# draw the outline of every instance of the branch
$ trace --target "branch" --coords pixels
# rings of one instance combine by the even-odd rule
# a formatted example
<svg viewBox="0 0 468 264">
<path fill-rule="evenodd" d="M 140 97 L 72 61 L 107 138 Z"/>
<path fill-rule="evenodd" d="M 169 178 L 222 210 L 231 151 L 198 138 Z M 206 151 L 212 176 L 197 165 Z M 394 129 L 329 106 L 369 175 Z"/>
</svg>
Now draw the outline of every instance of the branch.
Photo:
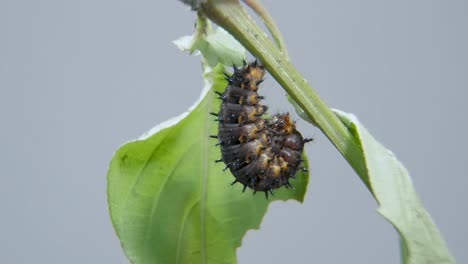
<svg viewBox="0 0 468 264">
<path fill-rule="evenodd" d="M 265 33 L 246 12 L 237 0 L 208 0 L 200 6 L 199 12 L 206 16 L 231 34 L 252 53 L 252 55 L 259 59 L 268 71 L 304 111 L 307 116 L 315 123 L 335 146 L 356 172 L 370 190 L 369 182 L 361 149 L 357 141 L 343 124 L 325 103 L 309 85 L 299 72 L 293 66 L 281 51 L 277 49 Z"/>
</svg>

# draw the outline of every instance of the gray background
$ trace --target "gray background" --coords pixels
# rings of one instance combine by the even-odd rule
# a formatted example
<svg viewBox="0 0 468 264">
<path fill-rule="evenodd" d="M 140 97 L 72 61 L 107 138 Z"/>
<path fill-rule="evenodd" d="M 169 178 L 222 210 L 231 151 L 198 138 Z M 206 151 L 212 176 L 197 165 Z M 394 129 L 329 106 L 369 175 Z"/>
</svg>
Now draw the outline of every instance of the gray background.
<svg viewBox="0 0 468 264">
<path fill-rule="evenodd" d="M 199 59 L 178 51 L 170 41 L 191 32 L 195 15 L 176 0 L 164 1 L 85 0 L 79 1 L 49 0 L 1 0 L 0 5 L 0 178 L 0 263 L 127 263 L 111 226 L 106 207 L 105 176 L 108 162 L 119 145 L 140 135 L 154 125 L 181 113 L 197 99 L 202 86 Z M 468 53 L 468 2 L 451 0 L 335 1 L 265 1 L 266 5 L 282 30 L 293 62 L 327 102 L 333 107 L 355 113 L 374 135 L 397 154 L 412 174 L 414 183 L 426 207 L 438 225 L 459 263 L 468 263 L 467 240 L 468 127 L 467 123 Z M 397 232 L 375 212 L 377 206 L 361 182 L 320 131 L 299 120 L 302 133 L 317 140 L 308 147 L 312 176 L 304 205 L 293 202 L 272 204 L 259 231 L 249 231 L 238 253 L 239 263 L 399 263 Z M 269 76 L 262 92 L 273 111 L 291 111 L 281 89 Z"/>
</svg>

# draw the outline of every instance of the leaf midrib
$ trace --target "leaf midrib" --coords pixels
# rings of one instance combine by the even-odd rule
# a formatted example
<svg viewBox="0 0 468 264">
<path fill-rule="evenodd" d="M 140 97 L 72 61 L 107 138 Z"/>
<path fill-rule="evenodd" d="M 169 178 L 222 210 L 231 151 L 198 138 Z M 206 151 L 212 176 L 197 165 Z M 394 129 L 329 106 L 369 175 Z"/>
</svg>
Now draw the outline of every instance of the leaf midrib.
<svg viewBox="0 0 468 264">
<path fill-rule="evenodd" d="M 200 199 L 201 200 L 200 205 L 200 237 L 201 242 L 200 245 L 200 251 L 202 263 L 206 263 L 206 245 L 205 230 L 206 222 L 205 224 L 206 204 L 207 196 L 208 174 L 209 151 L 208 146 L 209 146 L 208 137 L 210 126 L 210 122 L 208 112 L 212 110 L 213 95 L 208 94 L 207 99 L 207 107 L 209 110 L 204 113 L 204 134 L 203 132 L 202 137 L 203 166 L 202 193 Z M 210 89 L 209 93 L 212 92 L 213 83 L 210 79 L 209 84 Z"/>
</svg>

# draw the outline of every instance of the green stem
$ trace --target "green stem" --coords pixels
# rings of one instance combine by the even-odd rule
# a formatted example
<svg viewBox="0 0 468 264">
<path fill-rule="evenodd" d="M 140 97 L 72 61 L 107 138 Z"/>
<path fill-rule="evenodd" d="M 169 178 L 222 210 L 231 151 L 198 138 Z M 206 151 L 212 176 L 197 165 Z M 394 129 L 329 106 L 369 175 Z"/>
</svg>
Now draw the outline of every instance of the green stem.
<svg viewBox="0 0 468 264">
<path fill-rule="evenodd" d="M 288 58 L 287 50 L 282 36 L 280 31 L 276 25 L 276 24 L 265 8 L 256 0 L 243 0 L 243 2 L 251 8 L 263 21 L 268 30 L 275 41 L 276 44 L 285 57 Z"/>
<path fill-rule="evenodd" d="M 269 72 L 324 133 L 340 152 L 371 191 L 366 171 L 364 158 L 360 146 L 350 132 L 317 94 L 283 54 L 278 50 L 265 33 L 246 12 L 237 0 L 207 0 L 201 7 L 200 11 L 215 23 L 222 27 L 230 33 L 256 57 L 258 58 Z"/>
</svg>

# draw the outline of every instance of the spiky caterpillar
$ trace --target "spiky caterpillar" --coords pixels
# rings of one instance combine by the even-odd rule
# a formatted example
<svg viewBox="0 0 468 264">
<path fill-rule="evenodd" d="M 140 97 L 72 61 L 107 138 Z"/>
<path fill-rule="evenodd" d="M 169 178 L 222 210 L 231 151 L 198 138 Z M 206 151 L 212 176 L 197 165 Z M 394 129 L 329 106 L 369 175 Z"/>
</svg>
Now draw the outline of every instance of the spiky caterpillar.
<svg viewBox="0 0 468 264">
<path fill-rule="evenodd" d="M 257 91 L 259 85 L 263 80 L 265 72 L 263 66 L 256 61 L 249 64 L 245 63 L 241 69 L 234 66 L 234 73 L 230 76 L 225 73 L 228 84 L 223 93 L 217 92 L 222 101 L 219 113 L 210 113 L 216 116 L 219 123 L 218 135 L 211 136 L 218 139 L 222 156 L 217 162 L 224 162 L 235 177 L 233 184 L 239 182 L 244 185 L 243 192 L 248 187 L 255 191 L 264 191 L 268 199 L 268 192 L 283 186 L 291 187 L 289 179 L 294 177 L 295 173 L 300 169 L 305 169 L 300 166 L 302 161 L 301 156 L 304 146 L 311 139 L 304 139 L 301 134 L 297 131 L 294 123 L 289 116 L 289 113 L 275 115 L 270 119 L 265 119 L 261 116 L 266 112 L 267 107 L 259 103 L 264 98 L 258 95 Z"/>
</svg>

